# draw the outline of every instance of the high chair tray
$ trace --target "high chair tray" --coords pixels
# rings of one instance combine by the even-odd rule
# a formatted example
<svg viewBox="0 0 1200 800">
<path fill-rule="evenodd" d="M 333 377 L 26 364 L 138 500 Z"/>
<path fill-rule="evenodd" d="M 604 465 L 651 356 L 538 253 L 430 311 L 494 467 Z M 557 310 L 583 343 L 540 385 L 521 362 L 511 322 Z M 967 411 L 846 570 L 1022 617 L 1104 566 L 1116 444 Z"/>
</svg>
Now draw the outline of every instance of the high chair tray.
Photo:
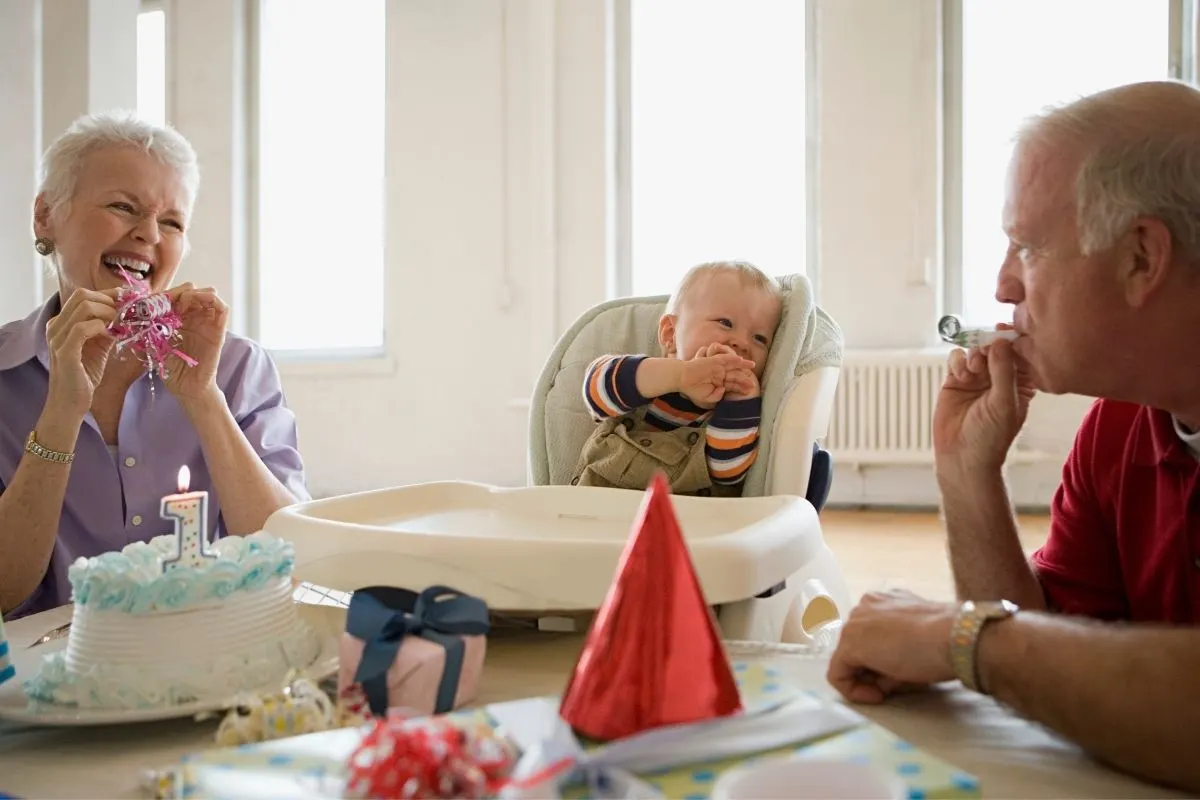
<svg viewBox="0 0 1200 800">
<path fill-rule="evenodd" d="M 416 588 L 444 584 L 484 599 L 494 611 L 567 611 L 596 609 L 604 599 L 645 494 L 639 491 L 569 486 L 548 486 L 508 489 L 467 482 L 437 482 L 354 494 L 302 503 L 280 510 L 268 519 L 264 530 L 295 544 L 296 578 L 343 592 L 378 584 Z M 714 605 L 748 599 L 779 585 L 824 548 L 815 509 L 802 497 L 780 496 L 728 499 L 675 496 L 672 500 L 706 597 Z"/>
</svg>

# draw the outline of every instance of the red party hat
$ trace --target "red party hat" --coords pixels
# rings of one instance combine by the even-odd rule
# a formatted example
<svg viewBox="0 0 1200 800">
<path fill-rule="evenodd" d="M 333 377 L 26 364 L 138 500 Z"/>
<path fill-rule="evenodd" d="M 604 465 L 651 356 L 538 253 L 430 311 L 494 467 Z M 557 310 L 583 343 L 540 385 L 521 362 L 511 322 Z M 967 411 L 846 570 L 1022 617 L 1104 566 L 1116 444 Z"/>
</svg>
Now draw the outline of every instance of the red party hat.
<svg viewBox="0 0 1200 800">
<path fill-rule="evenodd" d="M 695 722 L 739 713 L 742 708 L 739 692 L 710 609 L 701 588 L 671 503 L 669 483 L 658 473 L 651 484 L 605 600 L 596 615 L 561 702 L 559 715 L 581 736 L 606 742 L 662 726 Z"/>
</svg>

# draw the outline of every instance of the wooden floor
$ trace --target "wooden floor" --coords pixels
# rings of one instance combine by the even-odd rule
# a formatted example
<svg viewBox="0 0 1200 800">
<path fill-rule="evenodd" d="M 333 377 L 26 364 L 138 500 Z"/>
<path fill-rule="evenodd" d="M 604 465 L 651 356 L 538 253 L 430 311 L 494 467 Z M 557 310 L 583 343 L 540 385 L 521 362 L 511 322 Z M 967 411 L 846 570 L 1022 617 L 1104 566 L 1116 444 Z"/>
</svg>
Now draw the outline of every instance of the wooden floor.
<svg viewBox="0 0 1200 800">
<path fill-rule="evenodd" d="M 953 585 L 946 555 L 944 530 L 936 514 L 925 512 L 846 511 L 827 509 L 821 513 L 822 526 L 826 540 L 840 562 L 855 598 L 867 591 L 895 588 L 906 588 L 931 599 L 954 600 Z M 1047 516 L 1021 516 L 1019 520 L 1022 543 L 1030 553 L 1045 541 L 1049 521 Z"/>
</svg>

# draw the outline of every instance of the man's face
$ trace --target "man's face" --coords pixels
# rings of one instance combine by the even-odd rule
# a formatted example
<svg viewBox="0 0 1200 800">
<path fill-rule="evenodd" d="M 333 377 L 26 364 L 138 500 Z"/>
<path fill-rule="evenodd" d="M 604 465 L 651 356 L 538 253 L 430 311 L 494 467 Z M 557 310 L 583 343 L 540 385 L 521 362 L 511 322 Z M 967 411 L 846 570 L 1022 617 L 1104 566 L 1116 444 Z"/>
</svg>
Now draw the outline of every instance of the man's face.
<svg viewBox="0 0 1200 800">
<path fill-rule="evenodd" d="M 1019 356 L 1028 362 L 1036 387 L 1048 393 L 1101 394 L 1114 370 L 1114 336 L 1119 336 L 1124 305 L 1112 251 L 1085 256 L 1080 251 L 1074 184 L 1079 162 L 1061 149 L 1055 151 L 1045 144 L 1034 143 L 1017 146 L 1010 164 L 1002 223 L 1010 242 L 998 277 L 996 299 L 1014 305 L 1013 324 L 1022 335 L 1014 345 Z"/>
</svg>

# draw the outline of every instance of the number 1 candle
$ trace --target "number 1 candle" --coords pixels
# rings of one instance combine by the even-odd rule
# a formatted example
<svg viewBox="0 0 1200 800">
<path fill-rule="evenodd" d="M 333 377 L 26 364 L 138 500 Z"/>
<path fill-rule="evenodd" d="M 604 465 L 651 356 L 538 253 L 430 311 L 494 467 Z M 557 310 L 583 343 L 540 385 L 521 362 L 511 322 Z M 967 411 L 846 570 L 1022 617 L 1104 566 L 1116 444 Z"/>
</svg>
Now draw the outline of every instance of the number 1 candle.
<svg viewBox="0 0 1200 800">
<path fill-rule="evenodd" d="M 215 559 L 216 555 L 208 550 L 207 533 L 208 493 L 201 491 L 188 492 L 190 480 L 190 469 L 185 465 L 180 468 L 178 476 L 178 494 L 162 497 L 160 515 L 164 519 L 174 521 L 174 532 L 178 541 L 177 558 L 163 560 L 164 571 L 181 567 L 192 568 L 200 566 L 207 560 Z"/>
</svg>

